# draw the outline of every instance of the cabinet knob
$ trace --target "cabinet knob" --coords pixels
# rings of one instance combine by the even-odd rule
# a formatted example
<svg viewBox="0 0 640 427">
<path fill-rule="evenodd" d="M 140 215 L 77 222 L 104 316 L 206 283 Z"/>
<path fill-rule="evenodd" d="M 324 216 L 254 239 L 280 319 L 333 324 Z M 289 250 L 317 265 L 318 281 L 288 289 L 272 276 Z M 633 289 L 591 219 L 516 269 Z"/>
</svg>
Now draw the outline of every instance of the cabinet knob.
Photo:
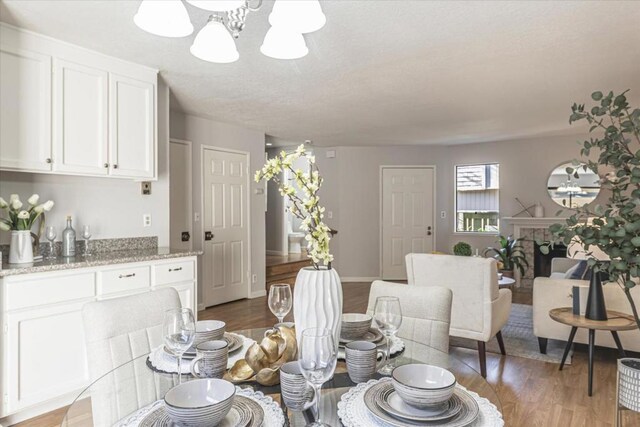
<svg viewBox="0 0 640 427">
<path fill-rule="evenodd" d="M 46 161 L 47 164 L 51 164 L 52 163 L 52 159 L 51 158 L 47 158 Z"/>
<path fill-rule="evenodd" d="M 117 169 L 118 167 L 117 163 L 116 165 L 115 163 L 113 166 L 114 169 Z"/>
<path fill-rule="evenodd" d="M 109 166 L 109 164 L 108 163 L 104 163 L 104 168 L 108 168 Z"/>
</svg>

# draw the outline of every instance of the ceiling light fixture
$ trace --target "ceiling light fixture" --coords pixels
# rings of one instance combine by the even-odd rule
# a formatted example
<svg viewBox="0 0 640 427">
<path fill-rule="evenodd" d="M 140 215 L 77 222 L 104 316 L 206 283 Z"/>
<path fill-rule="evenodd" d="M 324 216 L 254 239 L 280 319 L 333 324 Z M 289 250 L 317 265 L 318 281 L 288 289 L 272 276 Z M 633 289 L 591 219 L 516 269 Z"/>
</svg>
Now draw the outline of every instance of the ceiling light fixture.
<svg viewBox="0 0 640 427">
<path fill-rule="evenodd" d="M 203 60 L 218 63 L 228 63 L 236 61 L 239 57 L 233 38 L 238 38 L 245 25 L 247 14 L 259 10 L 264 0 L 256 0 L 255 6 L 250 6 L 250 0 L 185 0 L 188 4 L 202 9 L 216 12 L 196 36 L 190 50 L 193 55 Z M 303 34 L 316 31 L 325 25 L 326 19 L 318 0 L 277 0 L 268 19 L 272 26 L 267 33 L 260 49 L 264 55 L 278 59 L 297 59 L 306 56 L 308 51 Z M 194 31 L 187 10 L 181 0 L 142 0 L 134 20 L 138 27 L 152 34 L 169 37 L 186 37 Z"/>
<path fill-rule="evenodd" d="M 167 37 L 184 37 L 190 35 L 193 31 L 193 26 L 190 21 L 187 11 L 183 3 L 179 0 L 143 0 L 140 5 L 137 13 L 134 17 L 134 23 L 140 28 L 152 34 Z"/>
</svg>

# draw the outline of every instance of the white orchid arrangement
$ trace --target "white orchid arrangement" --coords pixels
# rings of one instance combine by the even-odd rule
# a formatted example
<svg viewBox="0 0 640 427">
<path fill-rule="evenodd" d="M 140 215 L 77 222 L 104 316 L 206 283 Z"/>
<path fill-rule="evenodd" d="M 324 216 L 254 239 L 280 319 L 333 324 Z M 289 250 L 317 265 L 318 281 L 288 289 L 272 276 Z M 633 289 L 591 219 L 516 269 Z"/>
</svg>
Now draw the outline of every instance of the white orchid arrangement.
<svg viewBox="0 0 640 427">
<path fill-rule="evenodd" d="M 257 171 L 255 175 L 255 182 L 272 180 L 277 184 L 281 195 L 288 198 L 291 203 L 286 209 L 294 216 L 302 220 L 300 229 L 306 233 L 305 240 L 310 243 L 308 255 L 312 260 L 315 268 L 318 269 L 321 262 L 330 269 L 333 258 L 329 251 L 329 245 L 331 238 L 331 229 L 323 221 L 325 208 L 319 205 L 318 193 L 323 181 L 315 161 L 315 156 L 306 152 L 304 145 L 300 145 L 293 153 L 282 152 L 277 156 L 268 160 L 262 169 Z M 293 163 L 299 158 L 306 158 L 310 170 L 306 173 L 299 169 L 293 169 Z M 288 183 L 280 177 L 280 173 L 286 170 L 292 173 Z M 293 182 L 305 197 L 300 197 L 292 184 Z"/>
<path fill-rule="evenodd" d="M 38 218 L 44 218 L 44 213 L 49 211 L 54 207 L 54 202 L 49 200 L 42 204 L 38 204 L 40 198 L 38 194 L 34 194 L 27 199 L 28 208 L 23 209 L 24 206 L 18 194 L 11 194 L 9 202 L 7 202 L 0 196 L 0 209 L 8 211 L 8 218 L 0 218 L 0 230 L 4 231 L 17 230 L 30 230 Z"/>
</svg>

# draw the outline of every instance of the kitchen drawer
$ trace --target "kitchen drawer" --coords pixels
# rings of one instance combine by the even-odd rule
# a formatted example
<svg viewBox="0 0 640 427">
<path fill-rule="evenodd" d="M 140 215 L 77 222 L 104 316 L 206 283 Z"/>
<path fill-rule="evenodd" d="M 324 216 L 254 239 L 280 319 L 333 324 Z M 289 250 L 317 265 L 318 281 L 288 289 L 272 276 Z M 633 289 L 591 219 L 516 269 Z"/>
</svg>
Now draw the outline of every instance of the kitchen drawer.
<svg viewBox="0 0 640 427">
<path fill-rule="evenodd" d="M 5 299 L 3 308 L 7 311 L 24 308 L 94 297 L 96 292 L 94 272 L 84 272 L 80 273 L 65 274 L 45 273 L 4 279 L 4 291 Z"/>
<path fill-rule="evenodd" d="M 137 265 L 129 267 L 121 267 L 117 269 L 104 270 L 99 273 L 99 295 L 121 292 L 130 291 L 147 287 L 150 287 L 150 266 L 146 265 Z"/>
<path fill-rule="evenodd" d="M 190 261 L 177 260 L 174 262 L 157 264 L 153 265 L 155 281 L 156 286 L 173 283 L 192 281 L 195 279 L 195 269 L 194 262 L 190 260 Z"/>
</svg>

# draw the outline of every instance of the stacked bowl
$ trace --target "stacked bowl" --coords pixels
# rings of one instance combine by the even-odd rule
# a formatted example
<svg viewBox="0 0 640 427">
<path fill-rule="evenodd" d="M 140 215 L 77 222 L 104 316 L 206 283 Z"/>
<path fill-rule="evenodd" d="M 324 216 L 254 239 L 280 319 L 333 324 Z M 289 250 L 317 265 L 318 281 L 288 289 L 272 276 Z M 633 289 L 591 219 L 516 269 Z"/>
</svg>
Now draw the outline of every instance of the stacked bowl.
<svg viewBox="0 0 640 427">
<path fill-rule="evenodd" d="M 340 338 L 346 340 L 356 340 L 364 336 L 368 332 L 371 327 L 372 320 L 372 316 L 360 313 L 344 313 L 342 318 Z"/>
<path fill-rule="evenodd" d="M 401 366 L 395 368 L 392 373 L 392 378 L 393 386 L 396 392 L 404 402 L 413 407 L 420 409 L 425 409 L 439 405 L 449 400 L 452 396 L 454 392 L 456 384 L 455 376 L 448 370 L 435 366 L 423 364 L 409 364 Z"/>
<path fill-rule="evenodd" d="M 186 427 L 208 427 L 218 425 L 226 416 L 232 407 L 236 391 L 234 385 L 227 381 L 219 379 L 199 379 L 180 384 L 174 387 L 167 392 L 164 398 L 166 410 L 170 418 L 176 425 Z"/>
<path fill-rule="evenodd" d="M 223 340 L 225 331 L 226 323 L 222 321 L 216 320 L 205 320 L 196 322 L 196 330 L 194 342 L 193 347 L 195 347 L 199 344 L 206 341 Z"/>
</svg>

